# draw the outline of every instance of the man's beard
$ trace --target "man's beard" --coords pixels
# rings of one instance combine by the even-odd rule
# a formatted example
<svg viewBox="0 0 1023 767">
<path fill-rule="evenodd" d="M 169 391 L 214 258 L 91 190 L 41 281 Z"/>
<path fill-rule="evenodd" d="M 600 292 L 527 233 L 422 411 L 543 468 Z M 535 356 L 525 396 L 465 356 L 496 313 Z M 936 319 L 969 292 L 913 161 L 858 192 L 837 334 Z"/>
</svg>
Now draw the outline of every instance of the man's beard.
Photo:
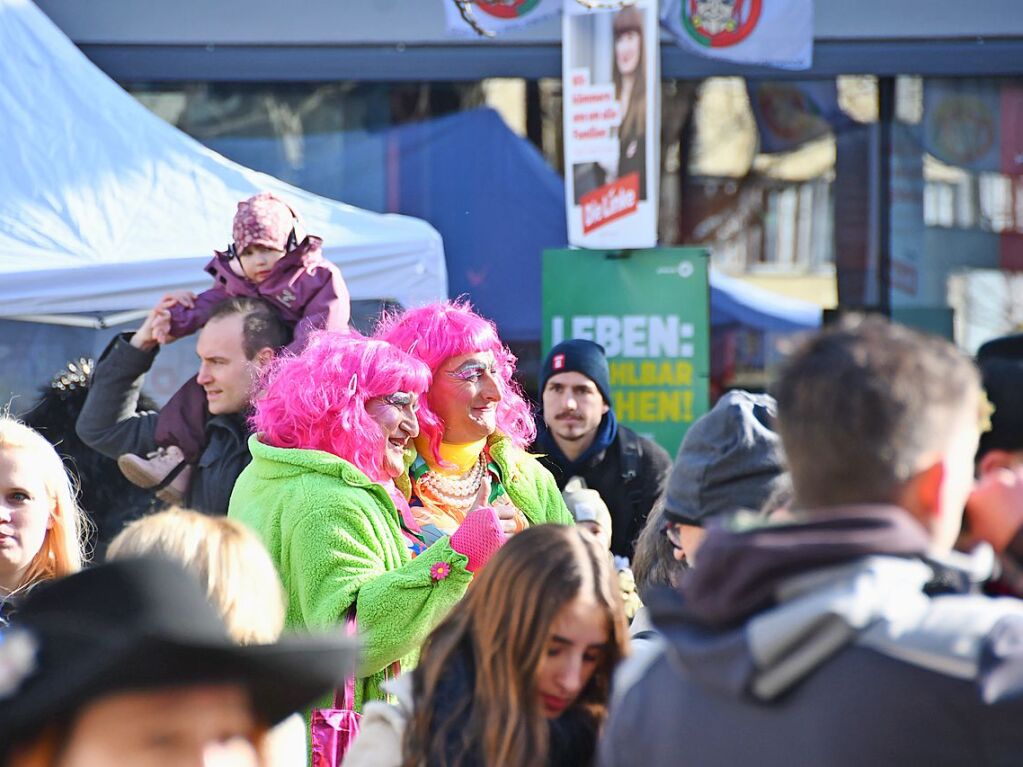
<svg viewBox="0 0 1023 767">
<path fill-rule="evenodd" d="M 550 426 L 551 431 L 564 441 L 578 441 L 595 432 L 596 428 L 578 433 L 573 432 L 572 434 L 568 435 L 559 432 L 555 430 L 555 426 L 560 422 L 566 422 L 570 424 L 581 424 L 581 419 L 563 419 L 560 415 L 554 419 L 554 425 Z"/>
</svg>

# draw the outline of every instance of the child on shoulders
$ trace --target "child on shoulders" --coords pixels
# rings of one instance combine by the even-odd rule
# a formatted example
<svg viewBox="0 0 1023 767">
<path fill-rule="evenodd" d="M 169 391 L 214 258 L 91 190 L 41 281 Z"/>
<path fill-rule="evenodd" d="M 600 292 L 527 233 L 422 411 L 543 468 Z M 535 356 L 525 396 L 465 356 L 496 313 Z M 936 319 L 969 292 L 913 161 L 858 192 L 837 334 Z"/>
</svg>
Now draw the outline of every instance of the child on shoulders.
<svg viewBox="0 0 1023 767">
<path fill-rule="evenodd" d="M 350 316 L 350 296 L 339 269 L 322 256 L 322 239 L 306 233 L 292 207 L 268 191 L 239 202 L 232 229 L 233 240 L 225 251 L 218 251 L 204 269 L 213 277 L 214 286 L 196 295 L 186 290 L 167 293 L 155 307 L 154 335 L 161 345 L 194 333 L 205 325 L 215 307 L 225 299 L 242 295 L 267 300 L 294 330 L 290 351 L 300 352 L 310 332 L 323 329 L 346 333 Z M 117 462 L 127 478 L 138 486 L 154 489 L 158 497 L 171 503 L 182 503 L 192 468 L 206 442 L 205 430 L 208 413 L 205 392 L 193 376 L 161 409 L 155 435 L 158 450 L 146 456 L 122 455 Z"/>
</svg>

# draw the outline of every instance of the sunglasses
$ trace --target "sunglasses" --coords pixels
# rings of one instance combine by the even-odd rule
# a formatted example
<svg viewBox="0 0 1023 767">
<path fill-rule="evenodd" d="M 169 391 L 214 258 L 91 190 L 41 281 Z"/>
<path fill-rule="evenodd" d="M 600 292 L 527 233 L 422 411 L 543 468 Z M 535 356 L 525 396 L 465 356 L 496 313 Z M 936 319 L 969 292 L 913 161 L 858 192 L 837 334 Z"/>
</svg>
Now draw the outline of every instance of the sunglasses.
<svg viewBox="0 0 1023 767">
<path fill-rule="evenodd" d="M 664 520 L 661 526 L 660 531 L 668 540 L 672 547 L 679 550 L 683 549 L 682 534 L 681 530 L 683 526 L 681 523 L 670 520 Z"/>
<path fill-rule="evenodd" d="M 667 539 L 674 549 L 679 550 L 684 550 L 683 533 L 684 528 L 688 527 L 692 528 L 697 527 L 701 529 L 702 525 L 691 523 L 687 523 L 666 519 L 660 524 L 660 531 Z"/>
</svg>

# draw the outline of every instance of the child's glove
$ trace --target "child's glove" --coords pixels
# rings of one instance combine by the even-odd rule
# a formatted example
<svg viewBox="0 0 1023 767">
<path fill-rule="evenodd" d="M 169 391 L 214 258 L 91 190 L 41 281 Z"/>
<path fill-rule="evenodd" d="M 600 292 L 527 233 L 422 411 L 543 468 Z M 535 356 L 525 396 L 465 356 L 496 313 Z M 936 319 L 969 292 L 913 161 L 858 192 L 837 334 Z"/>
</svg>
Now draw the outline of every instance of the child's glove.
<svg viewBox="0 0 1023 767">
<path fill-rule="evenodd" d="M 466 556 L 469 560 L 466 568 L 470 573 L 474 573 L 488 562 L 490 558 L 503 544 L 508 539 L 502 530 L 501 522 L 493 508 L 488 506 L 479 508 L 470 512 L 459 527 L 450 537 L 450 546 L 456 551 Z"/>
</svg>

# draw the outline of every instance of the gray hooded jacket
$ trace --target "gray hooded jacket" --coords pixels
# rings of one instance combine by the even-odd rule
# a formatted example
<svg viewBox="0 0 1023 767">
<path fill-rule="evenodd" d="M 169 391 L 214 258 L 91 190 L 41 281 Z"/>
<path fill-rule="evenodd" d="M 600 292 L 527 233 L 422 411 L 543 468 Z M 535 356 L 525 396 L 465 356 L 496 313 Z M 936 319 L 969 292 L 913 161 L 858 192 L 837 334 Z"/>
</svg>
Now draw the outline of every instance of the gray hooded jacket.
<svg viewBox="0 0 1023 767">
<path fill-rule="evenodd" d="M 808 515 L 809 521 L 754 529 L 746 532 L 712 531 L 679 595 L 669 591 L 649 601 L 654 620 L 665 637 L 657 652 L 641 654 L 621 670 L 600 754 L 602 767 L 630 765 L 757 765 L 761 767 L 892 765 L 1014 765 L 1023 763 L 1023 602 L 965 594 L 976 574 L 927 560 L 927 535 L 906 512 L 889 507 L 861 507 Z"/>
</svg>

